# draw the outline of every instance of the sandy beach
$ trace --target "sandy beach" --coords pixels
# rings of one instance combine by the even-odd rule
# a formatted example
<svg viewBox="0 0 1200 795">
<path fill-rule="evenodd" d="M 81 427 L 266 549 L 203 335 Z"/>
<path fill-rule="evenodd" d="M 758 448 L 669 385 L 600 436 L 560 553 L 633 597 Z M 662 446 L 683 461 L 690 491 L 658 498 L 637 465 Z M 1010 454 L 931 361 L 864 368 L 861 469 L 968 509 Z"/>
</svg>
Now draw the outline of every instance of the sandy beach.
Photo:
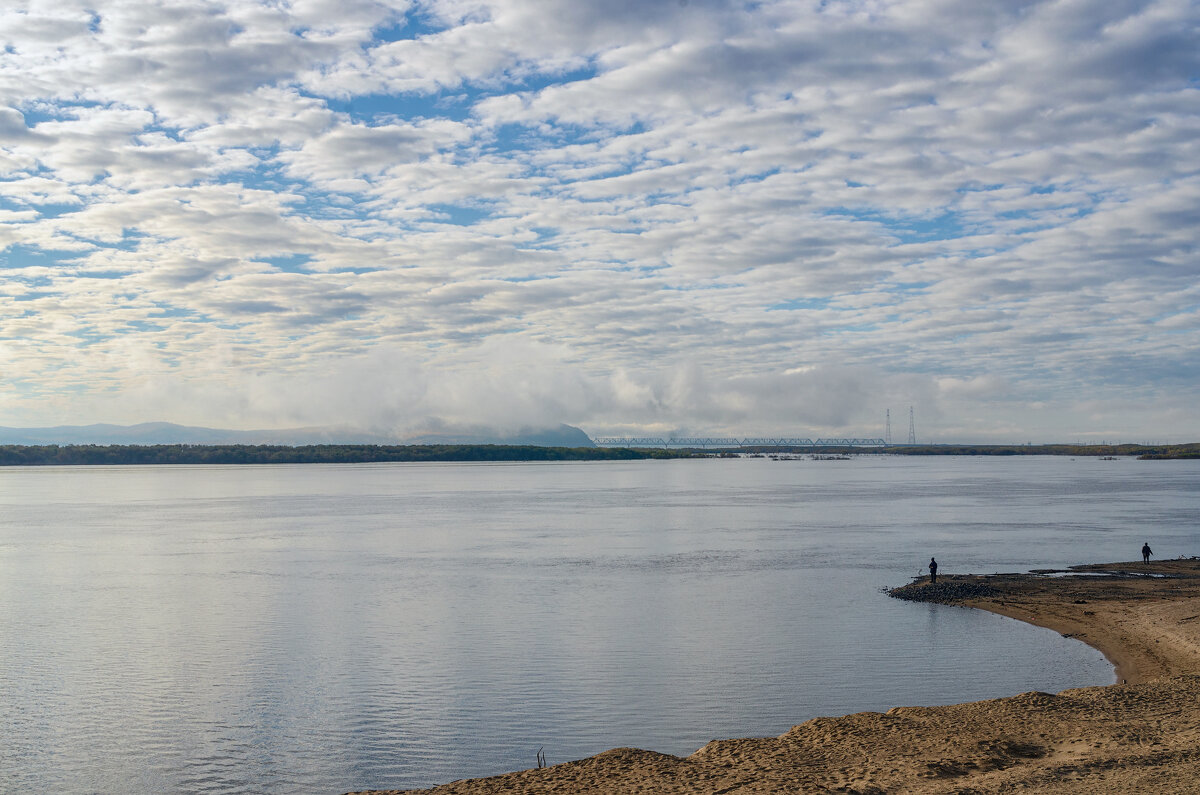
<svg viewBox="0 0 1200 795">
<path fill-rule="evenodd" d="M 806 792 L 889 793 L 987 793 L 1017 791 L 1157 793 L 1196 792 L 1200 787 L 1200 613 L 1200 559 L 1149 563 L 1131 562 L 1074 567 L 1072 572 L 941 576 L 935 586 L 921 580 L 892 592 L 901 598 L 965 605 L 998 613 L 1076 637 L 1103 652 L 1116 668 L 1117 685 L 1066 690 L 1058 694 L 1030 692 L 999 699 L 947 706 L 909 707 L 810 720 L 777 737 L 716 740 L 684 758 L 629 748 L 614 749 L 586 759 L 480 779 L 457 781 L 427 790 L 376 790 L 376 795 L 423 792 L 435 795 L 491 795 L 495 793 L 769 793 Z"/>
</svg>

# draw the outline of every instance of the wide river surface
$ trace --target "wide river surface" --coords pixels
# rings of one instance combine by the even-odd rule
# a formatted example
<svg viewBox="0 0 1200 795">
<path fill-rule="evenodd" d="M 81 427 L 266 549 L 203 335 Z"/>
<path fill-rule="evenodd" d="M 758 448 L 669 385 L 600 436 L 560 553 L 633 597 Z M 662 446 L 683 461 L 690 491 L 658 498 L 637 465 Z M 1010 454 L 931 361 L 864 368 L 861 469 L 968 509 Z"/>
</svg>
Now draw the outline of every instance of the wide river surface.
<svg viewBox="0 0 1200 795">
<path fill-rule="evenodd" d="M 935 554 L 944 573 L 1009 571 L 1136 558 L 1144 540 L 1163 558 L 1200 554 L 1200 461 L 864 456 L 847 461 L 742 459 L 594 463 L 0 468 L 0 787 L 55 792 L 342 792 L 358 788 L 415 787 L 534 766 L 540 748 L 552 764 L 624 745 L 686 755 L 713 738 L 776 735 L 812 717 L 1111 683 L 1112 669 L 1097 652 L 1072 639 L 980 611 L 891 601 L 880 589 L 909 582 Z"/>
</svg>

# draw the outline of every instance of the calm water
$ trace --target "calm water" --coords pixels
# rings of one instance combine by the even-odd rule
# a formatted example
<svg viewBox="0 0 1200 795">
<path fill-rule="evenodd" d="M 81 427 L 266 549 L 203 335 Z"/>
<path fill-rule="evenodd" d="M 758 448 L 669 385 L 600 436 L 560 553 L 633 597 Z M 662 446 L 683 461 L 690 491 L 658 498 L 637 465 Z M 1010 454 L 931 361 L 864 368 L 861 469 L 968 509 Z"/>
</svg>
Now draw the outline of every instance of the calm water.
<svg viewBox="0 0 1200 795">
<path fill-rule="evenodd" d="M 879 589 L 908 582 L 935 553 L 945 573 L 1005 571 L 1132 558 L 1147 539 L 1160 557 L 1200 554 L 1200 464 L 1046 458 L 863 458 L 850 461 L 709 460 L 623 463 L 0 469 L 0 778 L 4 788 L 85 792 L 338 792 L 365 787 L 413 787 L 533 766 L 540 747 L 552 764 L 625 744 L 686 755 L 714 737 L 775 735 L 811 717 L 901 705 L 942 703 L 1112 682 L 1111 668 L 1088 646 L 982 612 L 891 601 Z"/>
</svg>

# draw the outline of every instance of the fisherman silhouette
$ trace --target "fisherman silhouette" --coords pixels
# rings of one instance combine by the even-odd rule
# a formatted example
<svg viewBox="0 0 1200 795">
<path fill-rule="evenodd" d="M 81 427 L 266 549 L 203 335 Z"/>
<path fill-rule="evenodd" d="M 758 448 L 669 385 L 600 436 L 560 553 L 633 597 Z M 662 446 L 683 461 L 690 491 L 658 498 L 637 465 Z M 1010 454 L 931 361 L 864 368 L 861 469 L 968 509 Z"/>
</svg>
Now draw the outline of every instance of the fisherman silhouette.
<svg viewBox="0 0 1200 795">
<path fill-rule="evenodd" d="M 931 557 L 928 568 L 930 572 L 930 583 L 936 583 L 937 569 L 938 565 L 935 559 Z"/>
<path fill-rule="evenodd" d="M 1141 550 L 1143 557 L 1144 563 L 1148 563 L 1150 557 L 1152 553 L 1152 551 L 1147 542 L 1143 546 Z"/>
</svg>

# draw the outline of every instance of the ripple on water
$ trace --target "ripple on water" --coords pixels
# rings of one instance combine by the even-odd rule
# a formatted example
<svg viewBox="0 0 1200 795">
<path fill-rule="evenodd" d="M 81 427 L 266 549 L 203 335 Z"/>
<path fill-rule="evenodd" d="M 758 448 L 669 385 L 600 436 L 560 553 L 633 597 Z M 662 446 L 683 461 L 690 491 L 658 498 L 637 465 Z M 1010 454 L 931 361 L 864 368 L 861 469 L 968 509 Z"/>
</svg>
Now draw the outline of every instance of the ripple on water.
<svg viewBox="0 0 1200 795">
<path fill-rule="evenodd" d="M 974 610 L 896 603 L 878 589 L 908 581 L 935 550 L 946 571 L 1060 567 L 1085 548 L 1090 559 L 1128 558 L 1128 517 L 1136 512 L 1140 527 L 1200 527 L 1200 483 L 1164 469 L 1071 469 L 1066 461 L 840 462 L 835 472 L 819 463 L 745 460 L 539 467 L 407 466 L 7 470 L 0 482 L 0 607 L 0 765 L 7 787 L 64 792 L 303 792 L 415 786 L 533 766 L 540 747 L 554 763 L 626 744 L 686 755 L 716 737 L 775 735 L 810 717 L 909 704 L 944 703 L 1111 681 L 1112 670 L 1098 653 L 1055 634 Z M 1186 528 L 1154 548 L 1195 544 Z"/>
</svg>

